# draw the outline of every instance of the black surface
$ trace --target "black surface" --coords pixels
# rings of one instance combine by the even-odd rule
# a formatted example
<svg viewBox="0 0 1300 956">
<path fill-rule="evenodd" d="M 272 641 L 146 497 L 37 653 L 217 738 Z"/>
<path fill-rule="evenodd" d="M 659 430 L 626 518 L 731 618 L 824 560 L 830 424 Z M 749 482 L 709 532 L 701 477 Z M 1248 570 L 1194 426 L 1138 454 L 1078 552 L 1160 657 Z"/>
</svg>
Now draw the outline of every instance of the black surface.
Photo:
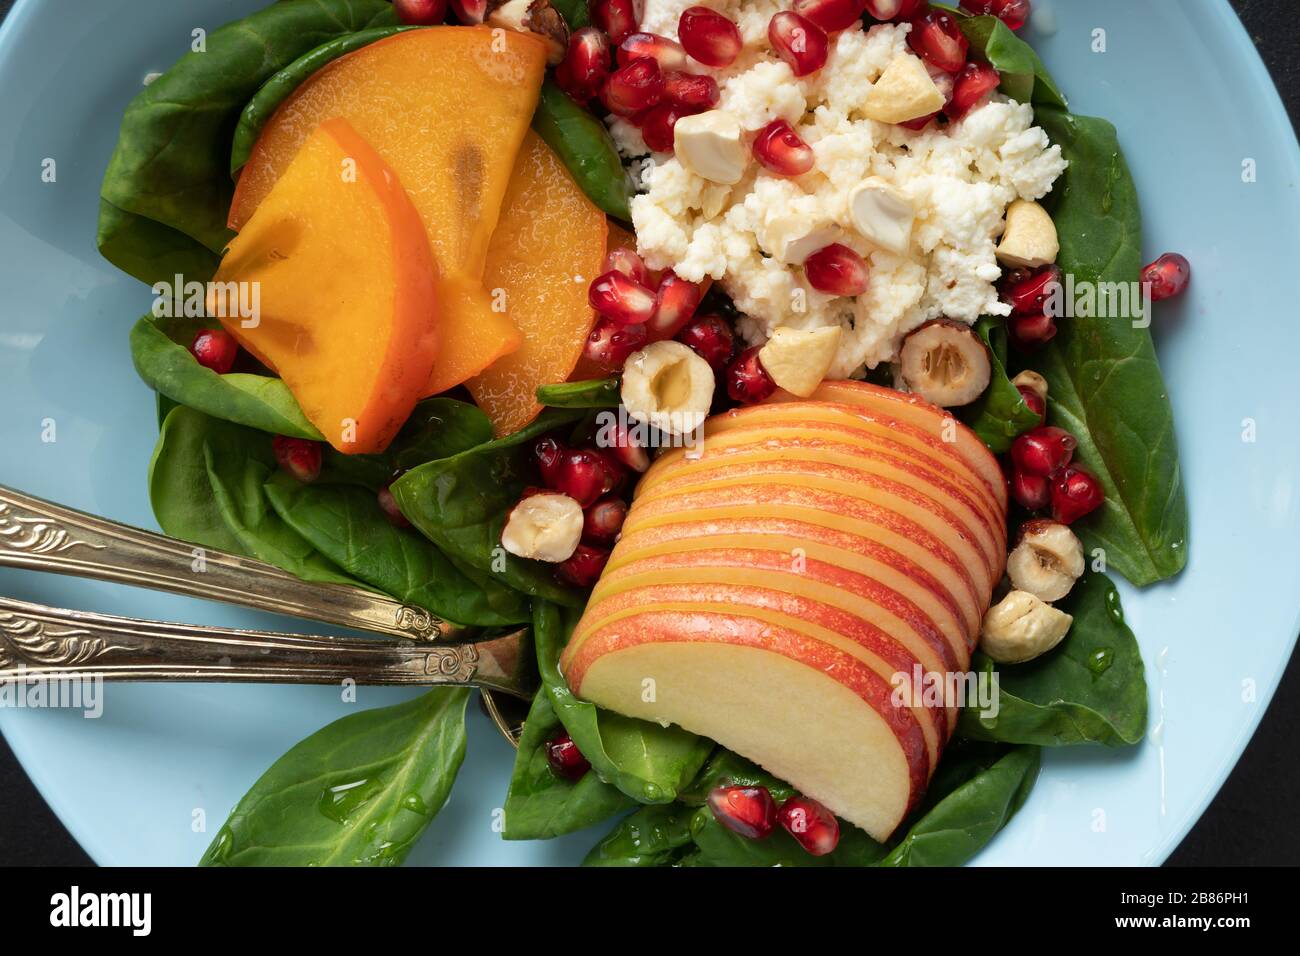
<svg viewBox="0 0 1300 956">
<path fill-rule="evenodd" d="M 1196 826 L 1168 861 L 1170 866 L 1227 865 L 1294 865 L 1300 863 L 1300 829 L 1290 815 L 1300 802 L 1300 762 L 1296 762 L 1295 728 L 1300 722 L 1300 658 L 1293 656 L 1277 693 L 1258 730 L 1226 784 Z M 0 865 L 85 865 L 91 862 L 47 807 L 0 736 Z M 1292 0 L 1232 0 L 1277 83 L 1294 122 L 1300 122 L 1300 44 L 1295 43 L 1297 9 Z M 0 19 L 7 12 L 13 0 L 0 0 Z M 1150 96 L 1172 95 L 1177 91 L 1153 89 Z"/>
</svg>

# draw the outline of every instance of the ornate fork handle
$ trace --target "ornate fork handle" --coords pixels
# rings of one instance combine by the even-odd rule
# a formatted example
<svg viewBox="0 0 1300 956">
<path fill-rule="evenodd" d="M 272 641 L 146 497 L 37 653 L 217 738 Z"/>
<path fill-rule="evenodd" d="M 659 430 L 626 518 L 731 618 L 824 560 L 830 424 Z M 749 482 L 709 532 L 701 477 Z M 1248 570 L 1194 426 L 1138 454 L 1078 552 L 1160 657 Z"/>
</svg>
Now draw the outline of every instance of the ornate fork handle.
<svg viewBox="0 0 1300 956">
<path fill-rule="evenodd" d="M 432 615 L 423 608 L 406 605 L 379 594 L 346 585 L 306 582 L 269 564 L 214 549 L 202 547 L 77 511 L 0 486 L 0 566 L 10 566 L 106 580 L 200 597 L 330 624 L 425 641 L 464 638 L 459 628 Z"/>
<path fill-rule="evenodd" d="M 522 631 L 485 642 L 431 645 L 427 642 L 336 638 L 227 629 L 152 621 L 51 608 L 0 597 L 0 682 L 32 678 L 97 675 L 107 680 L 204 682 L 337 683 L 349 678 L 360 684 L 473 685 L 527 698 L 535 691 L 537 678 Z"/>
</svg>

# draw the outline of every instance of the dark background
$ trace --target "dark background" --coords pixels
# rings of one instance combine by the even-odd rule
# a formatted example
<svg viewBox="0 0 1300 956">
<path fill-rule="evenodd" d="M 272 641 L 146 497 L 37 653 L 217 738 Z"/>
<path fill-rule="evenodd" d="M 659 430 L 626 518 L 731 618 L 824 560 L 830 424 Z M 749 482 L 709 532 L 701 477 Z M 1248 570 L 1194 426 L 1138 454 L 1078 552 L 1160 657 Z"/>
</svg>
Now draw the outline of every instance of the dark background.
<svg viewBox="0 0 1300 956">
<path fill-rule="evenodd" d="M 1294 727 L 1300 722 L 1300 657 L 1293 656 L 1277 693 L 1258 730 L 1233 773 L 1205 814 L 1169 860 L 1169 865 L 1300 865 L 1300 830 L 1290 818 L 1291 809 L 1300 803 L 1300 766 L 1295 759 Z M 0 736 L 0 845 L 7 848 L 0 865 L 91 865 L 90 860 L 44 803 Z M 1232 0 L 1280 89 L 1294 122 L 1300 123 L 1300 50 L 1293 21 L 1297 12 L 1293 0 Z M 1154 89 L 1147 96 L 1176 95 L 1176 91 Z M 13 2 L 0 0 L 0 20 Z"/>
</svg>

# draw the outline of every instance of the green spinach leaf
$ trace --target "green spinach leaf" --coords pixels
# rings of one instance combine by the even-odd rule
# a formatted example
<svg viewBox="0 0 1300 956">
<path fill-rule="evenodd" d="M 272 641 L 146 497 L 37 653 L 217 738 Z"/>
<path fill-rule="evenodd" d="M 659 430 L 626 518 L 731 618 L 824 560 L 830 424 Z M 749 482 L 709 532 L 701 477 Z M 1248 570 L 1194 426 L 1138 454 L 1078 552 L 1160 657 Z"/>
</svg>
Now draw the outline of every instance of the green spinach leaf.
<svg viewBox="0 0 1300 956">
<path fill-rule="evenodd" d="M 996 16 L 959 17 L 961 28 L 974 50 L 981 54 L 1001 75 L 1001 91 L 1020 102 L 1065 108 L 1068 104 L 1036 52 L 1030 45 L 1020 38 Z"/>
<path fill-rule="evenodd" d="M 780 828 L 763 840 L 747 839 L 722 826 L 707 806 L 696 810 L 690 822 L 691 833 L 698 852 L 691 857 L 691 865 L 721 867 L 860 867 L 874 865 L 885 855 L 886 849 L 857 828 L 840 820 L 840 840 L 835 850 L 823 857 L 809 855 L 788 832 Z"/>
<path fill-rule="evenodd" d="M 617 408 L 620 403 L 620 380 L 616 378 L 611 378 L 544 385 L 537 388 L 536 392 L 537 400 L 541 405 L 557 408 L 571 408 L 592 409 Z"/>
<path fill-rule="evenodd" d="M 571 32 L 589 25 L 590 19 L 588 3 L 583 0 L 553 0 L 552 5 L 560 12 Z"/>
<path fill-rule="evenodd" d="M 626 222 L 631 222 L 629 203 L 634 189 L 611 137 L 601 120 L 573 101 L 551 80 L 543 85 L 532 127 L 561 159 L 576 182 L 596 205 L 608 214 Z"/>
<path fill-rule="evenodd" d="M 981 397 L 961 411 L 961 418 L 995 454 L 1007 451 L 1015 438 L 1040 424 L 1038 417 L 1031 411 L 1006 371 L 1006 331 L 1000 321 L 985 316 L 977 322 L 975 329 L 988 347 L 992 364 L 990 385 Z"/>
<path fill-rule="evenodd" d="M 627 816 L 587 854 L 582 865 L 592 867 L 654 867 L 670 865 L 695 848 L 690 824 L 696 812 L 693 808 L 679 804 L 645 806 Z"/>
<path fill-rule="evenodd" d="M 260 778 L 236 806 L 199 863 L 203 866 L 393 866 L 401 864 L 413 845 L 445 803 L 466 751 L 464 718 L 469 692 L 466 688 L 438 688 L 408 702 L 344 717 L 295 745 Z"/>
<path fill-rule="evenodd" d="M 1144 736 L 1147 718 L 1147 690 L 1140 650 L 1132 632 L 1125 623 L 1117 592 L 1105 574 L 1088 573 L 1078 583 L 1061 609 L 1075 616 L 1071 630 L 1060 646 L 1042 657 L 1022 664 L 999 666 L 980 653 L 972 663 L 974 670 L 998 675 L 999 696 L 997 716 L 982 717 L 977 707 L 964 708 L 958 733 L 968 738 L 1045 746 L 1100 743 L 1112 746 L 1134 745 Z"/>
</svg>

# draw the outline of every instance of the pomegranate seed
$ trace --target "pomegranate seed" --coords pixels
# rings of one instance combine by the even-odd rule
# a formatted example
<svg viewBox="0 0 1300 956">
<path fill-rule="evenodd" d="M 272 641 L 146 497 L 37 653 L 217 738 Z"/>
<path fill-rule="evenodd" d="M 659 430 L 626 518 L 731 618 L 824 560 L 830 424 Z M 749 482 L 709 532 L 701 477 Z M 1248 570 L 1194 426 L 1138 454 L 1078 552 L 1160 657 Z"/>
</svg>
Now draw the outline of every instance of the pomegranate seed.
<svg viewBox="0 0 1300 956">
<path fill-rule="evenodd" d="M 1012 475 L 1010 493 L 1013 499 L 1025 509 L 1031 511 L 1039 511 L 1047 508 L 1051 500 L 1051 483 L 1047 477 L 1016 472 Z"/>
<path fill-rule="evenodd" d="M 769 171 L 786 176 L 797 176 L 809 172 L 813 167 L 815 159 L 812 148 L 800 137 L 785 119 L 775 119 L 758 132 L 752 147 L 755 158 Z"/>
<path fill-rule="evenodd" d="M 1086 470 L 1076 467 L 1068 467 L 1053 480 L 1051 491 L 1051 511 L 1054 519 L 1064 524 L 1071 524 L 1100 507 L 1104 501 L 1104 492 L 1098 479 Z"/>
<path fill-rule="evenodd" d="M 696 60 L 710 67 L 721 68 L 732 65 L 744 45 L 736 23 L 723 15 L 705 6 L 692 6 L 683 11 L 679 17 L 678 36 L 687 53 Z"/>
<path fill-rule="evenodd" d="M 609 75 L 611 69 L 609 43 L 604 33 L 592 27 L 584 27 L 574 32 L 570 37 L 565 58 L 555 69 L 555 81 L 572 98 L 581 104 L 585 104 L 599 94 Z"/>
<path fill-rule="evenodd" d="M 605 259 L 603 268 L 606 273 L 613 271 L 618 272 L 632 279 L 642 285 L 648 287 L 650 283 L 650 273 L 643 260 L 635 250 L 625 247 L 619 247 L 610 250 Z"/>
<path fill-rule="evenodd" d="M 595 585 L 609 559 L 610 551 L 606 548 L 580 543 L 573 555 L 568 559 L 557 566 L 557 573 L 561 579 L 577 587 L 589 588 Z"/>
<path fill-rule="evenodd" d="M 592 22 L 605 33 L 615 45 L 620 45 L 630 35 L 637 31 L 638 23 L 633 0 L 592 0 L 589 6 Z"/>
<path fill-rule="evenodd" d="M 310 483 L 316 480 L 319 475 L 322 464 L 322 449 L 320 443 L 303 439 L 278 435 L 273 438 L 272 448 L 275 459 L 280 468 L 302 483 Z"/>
<path fill-rule="evenodd" d="M 644 324 L 654 313 L 656 305 L 655 293 L 639 282 L 620 271 L 611 270 L 594 279 L 589 287 L 589 304 L 602 316 L 622 325 Z"/>
<path fill-rule="evenodd" d="M 710 313 L 696 318 L 678 333 L 677 340 L 688 346 L 699 355 L 717 372 L 721 370 L 731 358 L 734 348 L 734 336 L 729 324 L 719 315 Z"/>
<path fill-rule="evenodd" d="M 377 500 L 380 507 L 389 521 L 394 527 L 401 528 L 409 527 L 410 523 L 401 511 L 388 486 L 384 486 L 377 494 Z"/>
<path fill-rule="evenodd" d="M 658 104 L 663 96 L 663 77 L 658 63 L 650 57 L 642 57 L 631 61 L 611 74 L 606 81 L 601 93 L 602 102 L 614 114 L 626 117 L 632 117 Z"/>
<path fill-rule="evenodd" d="M 1002 299 L 1011 305 L 1015 314 L 1030 315 L 1043 313 L 1050 298 L 1060 284 L 1061 270 L 1053 264 L 1035 272 L 1023 269 L 1016 269 L 1007 276 L 1002 289 Z"/>
<path fill-rule="evenodd" d="M 445 19 L 447 11 L 447 0 L 394 0 L 393 5 L 396 16 L 399 22 L 404 25 L 423 26 L 441 24 Z"/>
<path fill-rule="evenodd" d="M 559 465 L 566 448 L 553 437 L 543 437 L 534 444 L 533 454 L 538 466 L 543 481 L 548 488 L 555 489 L 559 471 Z"/>
<path fill-rule="evenodd" d="M 819 291 L 835 296 L 858 296 L 867 290 L 869 275 L 868 265 L 859 255 L 847 246 L 837 243 L 833 243 L 813 253 L 804 261 L 805 274 L 810 284 Z"/>
<path fill-rule="evenodd" d="M 684 114 L 679 107 L 669 103 L 662 103 L 646 111 L 639 125 L 643 140 L 649 149 L 656 152 L 672 152 L 674 148 L 674 128 L 677 121 Z"/>
<path fill-rule="evenodd" d="M 880 21 L 903 20 L 911 20 L 925 5 L 928 0 L 866 0 L 865 6 L 868 13 L 875 19 Z"/>
<path fill-rule="evenodd" d="M 616 419 L 612 441 L 604 450 L 619 461 L 622 465 L 634 472 L 643 473 L 649 468 L 650 462 L 649 456 L 645 448 L 635 442 L 628 430 L 625 422 Z"/>
<path fill-rule="evenodd" d="M 961 0 L 960 7 L 974 16 L 989 15 L 999 17 L 1011 30 L 1019 30 L 1026 23 L 1031 11 L 1031 0 Z"/>
<path fill-rule="evenodd" d="M 1021 385 L 1017 389 L 1029 410 L 1036 415 L 1041 425 L 1045 419 L 1046 408 L 1044 400 L 1040 394 L 1027 386 Z"/>
<path fill-rule="evenodd" d="M 1041 314 L 1039 315 L 1018 315 L 1011 318 L 1007 325 L 1008 334 L 1011 341 L 1024 351 L 1031 351 L 1045 344 L 1055 337 L 1057 330 L 1055 323 L 1051 316 Z"/>
<path fill-rule="evenodd" d="M 1016 472 L 1046 477 L 1050 477 L 1069 464 L 1077 445 L 1077 440 L 1063 429 L 1053 426 L 1041 426 L 1018 437 L 1011 446 L 1011 458 Z"/>
<path fill-rule="evenodd" d="M 926 128 L 939 114 L 936 112 L 929 115 L 897 124 L 898 125 L 913 131 L 920 131 Z"/>
<path fill-rule="evenodd" d="M 448 0 L 452 10 L 461 24 L 471 25 L 483 23 L 487 16 L 488 10 L 488 0 Z"/>
<path fill-rule="evenodd" d="M 619 456 L 611 449 L 596 447 L 591 450 L 599 457 L 606 470 L 609 489 L 608 494 L 619 495 L 623 492 L 630 476 L 630 471 Z"/>
<path fill-rule="evenodd" d="M 589 336 L 584 351 L 585 357 L 606 370 L 613 371 L 621 369 L 629 356 L 644 346 L 648 338 L 648 333 L 644 324 L 628 326 L 622 325 L 611 320 L 604 319 L 597 322 Z"/>
<path fill-rule="evenodd" d="M 678 71 L 665 71 L 663 75 L 664 85 L 664 99 L 680 108 L 683 114 L 703 112 L 716 106 L 719 100 L 719 89 L 716 81 L 709 76 Z"/>
<path fill-rule="evenodd" d="M 686 53 L 681 44 L 669 38 L 649 33 L 632 33 L 620 44 L 617 55 L 619 66 L 625 65 L 635 59 L 642 57 L 654 58 L 662 70 L 683 70 L 687 65 Z"/>
<path fill-rule="evenodd" d="M 835 849 L 839 841 L 839 826 L 837 818 L 820 802 L 803 796 L 789 798 L 781 807 L 778 814 L 779 822 L 810 855 L 817 856 L 827 855 Z"/>
<path fill-rule="evenodd" d="M 861 20 L 866 6 L 866 0 L 794 0 L 793 10 L 806 18 L 828 33 L 836 32 L 847 28 Z"/>
<path fill-rule="evenodd" d="M 944 110 L 950 119 L 959 119 L 987 98 L 1000 84 L 1000 74 L 988 63 L 970 62 L 963 67 L 956 77 L 952 95 Z"/>
<path fill-rule="evenodd" d="M 828 41 L 825 32 L 805 17 L 791 11 L 783 11 L 774 15 L 769 22 L 768 31 L 769 41 L 777 55 L 788 64 L 795 75 L 801 77 L 817 71 L 825 64 L 828 54 Z"/>
<path fill-rule="evenodd" d="M 590 765 L 570 736 L 563 732 L 546 743 L 547 761 L 556 775 L 566 780 L 575 781 L 580 779 L 590 770 Z"/>
<path fill-rule="evenodd" d="M 728 368 L 726 373 L 728 394 L 733 400 L 748 404 L 754 404 L 762 401 L 771 396 L 776 390 L 776 385 L 762 365 L 759 356 L 760 346 L 754 346 L 744 350 Z"/>
<path fill-rule="evenodd" d="M 957 73 L 965 65 L 969 44 L 955 18 L 945 11 L 930 8 L 911 20 L 912 28 L 908 36 L 908 43 L 921 58 L 933 66 L 948 73 Z"/>
<path fill-rule="evenodd" d="M 1189 283 L 1191 275 L 1191 264 L 1184 256 L 1174 253 L 1166 253 L 1144 268 L 1141 275 L 1143 284 L 1149 284 L 1153 301 L 1161 301 L 1181 294 Z"/>
<path fill-rule="evenodd" d="M 223 329 L 202 329 L 195 335 L 189 350 L 199 364 L 219 374 L 226 374 L 231 370 L 238 354 L 238 345 L 235 339 Z"/>
<path fill-rule="evenodd" d="M 598 544 L 612 544 L 618 536 L 626 517 L 628 508 L 625 502 L 618 498 L 602 498 L 585 511 L 584 518 L 583 539 Z"/>
<path fill-rule="evenodd" d="M 725 827 L 748 839 L 763 839 L 771 835 L 777 823 L 777 807 L 767 788 L 759 786 L 724 786 L 714 788 L 708 795 L 707 802 L 715 817 Z"/>
<path fill-rule="evenodd" d="M 615 479 L 604 459 L 597 451 L 590 449 L 567 449 L 562 451 L 552 473 L 552 480 L 547 482 L 554 490 L 567 495 L 575 500 L 585 509 L 612 489 Z"/>
<path fill-rule="evenodd" d="M 649 323 L 649 330 L 652 340 L 659 340 L 673 337 L 691 320 L 699 304 L 701 296 L 699 285 L 680 278 L 673 271 L 666 271 L 661 279 L 656 295 L 656 310 Z"/>
</svg>

